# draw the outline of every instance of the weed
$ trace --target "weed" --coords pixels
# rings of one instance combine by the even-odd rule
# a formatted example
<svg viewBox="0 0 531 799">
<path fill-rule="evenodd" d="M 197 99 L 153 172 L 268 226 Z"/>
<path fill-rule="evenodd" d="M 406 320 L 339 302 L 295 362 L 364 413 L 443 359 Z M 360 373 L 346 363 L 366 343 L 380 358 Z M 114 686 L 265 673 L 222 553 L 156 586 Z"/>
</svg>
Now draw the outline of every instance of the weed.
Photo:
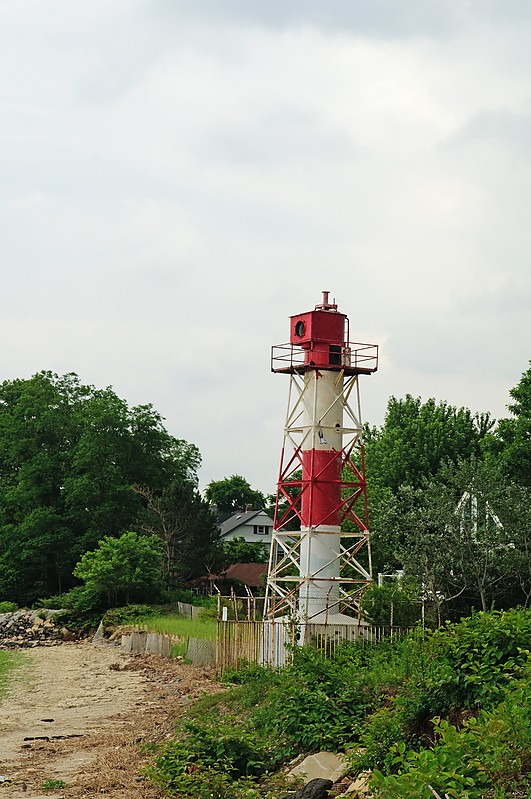
<svg viewBox="0 0 531 799">
<path fill-rule="evenodd" d="M 60 779 L 46 779 L 42 784 L 42 790 L 56 790 L 61 789 L 65 787 L 65 782 Z"/>
</svg>

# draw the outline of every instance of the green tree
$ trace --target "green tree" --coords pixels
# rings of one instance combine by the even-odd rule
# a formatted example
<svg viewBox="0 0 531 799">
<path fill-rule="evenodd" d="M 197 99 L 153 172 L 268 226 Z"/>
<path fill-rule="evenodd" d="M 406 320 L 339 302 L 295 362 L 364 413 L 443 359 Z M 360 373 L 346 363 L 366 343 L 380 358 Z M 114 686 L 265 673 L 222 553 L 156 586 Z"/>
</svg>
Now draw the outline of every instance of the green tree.
<svg viewBox="0 0 531 799">
<path fill-rule="evenodd" d="M 233 475 L 229 477 L 218 481 L 211 481 L 205 489 L 205 497 L 211 505 L 215 505 L 221 514 L 242 510 L 249 505 L 255 510 L 261 509 L 265 507 L 265 497 L 261 492 L 253 489 L 245 478 L 239 475 Z"/>
<path fill-rule="evenodd" d="M 390 398 L 383 426 L 379 428 L 366 427 L 364 432 L 366 469 L 368 477 L 396 492 L 402 485 L 419 486 L 423 480 L 435 476 L 442 464 L 481 455 L 482 443 L 495 423 L 488 413 L 474 415 L 466 408 L 458 409 L 443 402 L 437 403 L 433 398 L 424 403 L 420 399 L 408 395 L 403 399 Z"/>
<path fill-rule="evenodd" d="M 219 528 L 215 515 L 207 502 L 203 500 L 197 488 L 190 482 L 175 479 L 160 493 L 147 486 L 135 486 L 135 490 L 145 501 L 145 507 L 137 517 L 137 523 L 140 530 L 157 536 L 162 543 L 164 555 L 165 575 L 165 583 L 169 587 L 174 583 L 183 581 L 209 573 L 217 555 Z"/>
<path fill-rule="evenodd" d="M 82 384 L 74 373 L 61 376 L 48 372 L 40 372 L 27 380 L 4 381 L 0 386 L 0 597 L 29 604 L 40 597 L 65 591 L 73 585 L 72 570 L 82 553 L 94 547 L 102 533 L 116 535 L 130 528 L 143 506 L 143 500 L 131 487 L 139 482 L 161 491 L 173 481 L 195 482 L 200 456 L 196 447 L 173 437 L 165 430 L 160 415 L 149 405 L 130 408 L 109 388 L 101 390 Z"/>
<path fill-rule="evenodd" d="M 84 581 L 86 589 L 91 592 L 105 595 L 109 606 L 152 599 L 160 591 L 162 574 L 162 559 L 161 542 L 157 536 L 142 536 L 134 532 L 126 532 L 118 538 L 106 536 L 99 543 L 96 550 L 85 552 L 74 569 L 74 575 Z"/>
<path fill-rule="evenodd" d="M 507 407 L 512 414 L 512 418 L 500 420 L 496 432 L 495 450 L 510 475 L 522 485 L 531 486 L 531 367 L 522 376 L 521 381 L 509 392 L 514 402 Z"/>
<path fill-rule="evenodd" d="M 262 543 L 247 542 L 243 537 L 237 537 L 222 543 L 221 564 L 222 568 L 226 568 L 231 565 L 237 563 L 267 563 L 269 556 L 269 547 Z"/>
<path fill-rule="evenodd" d="M 528 523 L 530 519 L 529 496 L 505 478 L 501 469 L 489 463 L 473 459 L 441 467 L 437 476 L 417 487 L 405 485 L 390 497 L 386 508 L 381 507 L 375 540 L 396 559 L 392 566 L 404 568 L 408 576 L 415 579 L 427 604 L 433 606 L 439 620 L 447 608 L 459 613 L 469 612 L 472 607 L 485 610 L 494 606 L 505 607 L 528 603 L 531 595 L 530 570 L 527 560 L 531 545 Z"/>
</svg>

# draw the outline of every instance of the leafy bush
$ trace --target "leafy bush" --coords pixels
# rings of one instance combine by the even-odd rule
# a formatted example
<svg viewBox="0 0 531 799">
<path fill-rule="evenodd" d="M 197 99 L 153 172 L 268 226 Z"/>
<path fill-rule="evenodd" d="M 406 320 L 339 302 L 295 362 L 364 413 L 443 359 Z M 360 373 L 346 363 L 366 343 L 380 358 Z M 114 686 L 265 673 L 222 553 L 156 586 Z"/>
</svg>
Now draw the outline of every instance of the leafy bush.
<svg viewBox="0 0 531 799">
<path fill-rule="evenodd" d="M 153 615 L 160 614 L 160 607 L 143 604 L 132 604 L 123 607 L 113 608 L 106 610 L 102 619 L 104 627 L 113 627 L 130 624 L 134 624 L 138 619 Z"/>
<path fill-rule="evenodd" d="M 232 564 L 239 563 L 267 563 L 269 556 L 269 547 L 262 543 L 248 542 L 242 537 L 237 537 L 227 541 L 223 542 L 221 546 L 221 568 L 225 569 Z"/>
<path fill-rule="evenodd" d="M 269 690 L 267 704 L 256 710 L 261 727 L 297 752 L 322 748 L 342 749 L 358 741 L 366 716 L 380 706 L 390 688 L 398 685 L 403 678 L 404 663 L 401 653 L 402 642 L 386 642 L 376 645 L 360 642 L 343 644 L 330 657 L 310 647 L 295 648 L 293 664 L 283 669 L 274 685 Z"/>
<path fill-rule="evenodd" d="M 215 797 L 219 799 L 231 799 L 261 797 L 265 796 L 276 797 L 273 787 L 268 788 L 269 774 L 279 763 L 279 751 L 253 722 L 252 714 L 245 710 L 235 711 L 235 707 L 246 690 L 246 686 L 234 686 L 227 694 L 202 698 L 191 712 L 191 717 L 180 722 L 176 738 L 160 747 L 154 765 L 148 772 L 152 781 L 169 793 L 199 799 Z M 284 789 L 290 784 L 285 777 L 278 785 Z"/>
<path fill-rule="evenodd" d="M 350 764 L 354 772 L 358 772 L 380 768 L 386 772 L 393 769 L 396 746 L 411 738 L 400 714 L 396 712 L 394 708 L 385 707 L 378 710 L 367 718 L 360 733 L 359 740 L 360 747 L 349 757 Z"/>
<path fill-rule="evenodd" d="M 238 611 L 244 612 L 245 600 L 240 599 L 236 601 L 236 606 L 232 599 L 222 597 L 218 607 L 218 602 L 216 598 L 210 598 L 208 603 L 205 602 L 200 613 L 200 618 L 204 619 L 217 620 L 221 609 L 226 608 L 227 612 L 227 618 L 230 620 L 234 620 L 237 616 L 235 610 L 238 609 Z"/>
<path fill-rule="evenodd" d="M 216 621 L 218 616 L 218 609 L 216 604 L 212 603 L 203 607 L 199 614 L 199 618 L 203 620 L 207 620 Z"/>
<path fill-rule="evenodd" d="M 212 604 L 216 605 L 216 600 L 209 596 L 199 596 L 192 592 L 192 590 L 184 588 L 161 589 L 160 599 L 162 604 L 167 605 L 175 604 L 179 602 L 191 604 L 198 606 L 208 606 Z"/>
<path fill-rule="evenodd" d="M 86 588 L 106 598 L 107 607 L 118 604 L 118 600 L 124 600 L 125 605 L 132 601 L 141 601 L 158 589 L 161 580 L 163 557 L 161 540 L 156 535 L 147 536 L 131 531 L 123 534 L 118 538 L 107 536 L 100 540 L 95 550 L 85 552 L 73 570 L 73 574 L 84 581 Z"/>
<path fill-rule="evenodd" d="M 403 667 L 400 644 L 375 645 L 360 643 L 339 647 L 331 658 L 310 647 L 296 648 L 292 665 L 277 671 L 254 665 L 247 665 L 224 675 L 224 681 L 231 686 L 221 700 L 215 701 L 206 710 L 203 701 L 191 719 L 179 726 L 176 739 L 162 748 L 156 761 L 153 775 L 170 789 L 188 795 L 185 790 L 196 790 L 193 775 L 202 769 L 220 768 L 232 779 L 237 781 L 251 777 L 260 782 L 265 774 L 301 752 L 322 748 L 340 749 L 357 740 L 365 714 L 375 708 L 381 700 L 379 687 L 383 680 L 389 684 L 393 662 L 399 672 Z"/>
<path fill-rule="evenodd" d="M 281 775 L 268 775 L 262 780 L 258 781 L 252 778 L 241 778 L 237 780 L 232 779 L 226 772 L 215 767 L 208 767 L 200 763 L 187 766 L 183 771 L 176 772 L 172 769 L 169 774 L 159 771 L 148 771 L 153 782 L 161 787 L 171 795 L 193 799 L 276 799 L 280 796 L 284 796 L 293 791 L 296 787 L 300 787 L 296 781 Z"/>
<path fill-rule="evenodd" d="M 14 602 L 6 601 L 0 601 L 0 613 L 8 613 L 16 611 L 18 609 L 18 605 Z"/>
<path fill-rule="evenodd" d="M 405 743 L 401 742 L 393 748 L 394 761 L 401 769 L 398 775 L 385 776 L 377 770 L 373 771 L 372 787 L 376 789 L 376 795 L 391 799 L 432 799 L 433 795 L 431 788 L 450 797 L 467 797 L 467 799 L 481 799 L 488 785 L 488 777 L 483 773 L 479 774 L 477 768 L 468 768 L 456 754 L 448 751 L 442 746 L 433 750 L 423 749 L 419 752 L 412 750 L 408 751 Z"/>
<path fill-rule="evenodd" d="M 312 678 L 311 669 L 292 668 L 286 671 L 286 678 L 271 688 L 267 703 L 258 714 L 260 725 L 266 732 L 287 742 L 298 751 L 326 748 L 339 749 L 358 736 L 362 720 L 372 700 L 372 692 L 364 686 L 362 677 L 351 673 L 343 680 L 338 678 L 341 672 L 331 666 L 328 671 L 323 662 Z"/>
<path fill-rule="evenodd" d="M 363 610 L 373 625 L 390 625 L 392 620 L 393 626 L 413 626 L 419 622 L 420 610 L 420 604 L 417 596 L 412 587 L 399 583 L 388 583 L 381 586 L 373 585 L 363 594 Z"/>
<path fill-rule="evenodd" d="M 477 716 L 464 721 L 461 730 L 443 720 L 435 722 L 436 743 L 432 750 L 410 751 L 404 742 L 392 746 L 392 765 L 397 774 L 386 775 L 376 769 L 371 783 L 377 795 L 390 799 L 432 799 L 429 785 L 441 795 L 481 799 L 488 789 L 493 789 L 500 798 L 522 781 L 520 776 L 531 768 L 531 698 L 526 681 L 516 684 L 506 695 L 505 699 L 492 711 L 481 711 Z"/>
<path fill-rule="evenodd" d="M 463 719 L 468 712 L 494 707 L 510 684 L 521 675 L 527 660 L 531 643 L 531 613 L 517 610 L 509 612 L 480 613 L 434 632 L 419 630 L 401 643 L 402 657 L 401 670 L 394 666 L 402 676 L 402 684 L 381 697 L 385 707 L 368 717 L 363 724 L 359 741 L 365 752 L 352 758 L 353 767 L 361 769 L 378 768 L 387 774 L 396 769 L 396 751 L 392 753 L 392 747 L 401 744 L 411 751 L 431 746 L 439 728 L 430 721 L 435 717 L 453 716 Z"/>
<path fill-rule="evenodd" d="M 191 763 L 199 763 L 208 768 L 215 768 L 228 774 L 232 779 L 259 775 L 266 771 L 269 761 L 268 755 L 260 741 L 260 736 L 248 725 L 234 725 L 231 720 L 227 721 L 218 718 L 213 725 L 199 724 L 193 721 L 185 723 L 183 730 L 185 737 L 171 742 L 159 757 L 157 763 L 162 773 L 172 774 L 184 772 Z"/>
<path fill-rule="evenodd" d="M 67 608 L 67 602 L 65 598 L 68 594 L 60 594 L 41 598 L 37 600 L 33 607 L 37 608 L 52 609 L 56 610 L 63 609 Z"/>
<path fill-rule="evenodd" d="M 61 614 L 61 621 L 68 627 L 83 629 L 89 629 L 97 626 L 106 608 L 106 604 L 101 594 L 88 586 L 76 586 L 66 593 L 60 596 L 60 608 L 65 610 L 65 614 Z"/>
<path fill-rule="evenodd" d="M 414 691 L 425 698 L 425 714 L 430 715 L 444 715 L 455 709 L 489 707 L 496 703 L 511 680 L 520 676 L 531 649 L 531 613 L 525 609 L 500 612 L 478 613 L 455 624 L 448 623 L 445 628 L 430 633 L 418 634 L 412 641 L 412 659 L 416 661 Z"/>
</svg>

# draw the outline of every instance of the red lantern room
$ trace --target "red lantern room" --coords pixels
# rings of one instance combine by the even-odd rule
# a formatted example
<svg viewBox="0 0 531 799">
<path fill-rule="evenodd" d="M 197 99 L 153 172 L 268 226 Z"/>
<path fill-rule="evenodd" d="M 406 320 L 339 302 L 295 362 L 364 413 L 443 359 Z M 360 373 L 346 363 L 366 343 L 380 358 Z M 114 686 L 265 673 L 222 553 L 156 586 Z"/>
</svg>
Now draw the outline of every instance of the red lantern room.
<svg viewBox="0 0 531 799">
<path fill-rule="evenodd" d="M 361 374 L 370 374 L 378 368 L 378 346 L 349 342 L 349 321 L 347 316 L 339 312 L 335 303 L 329 303 L 329 292 L 323 292 L 323 300 L 321 304 L 316 305 L 314 310 L 290 317 L 290 344 L 277 345 L 272 348 L 272 372 L 301 372 L 312 368 L 342 371 L 346 375 Z"/>
<path fill-rule="evenodd" d="M 342 355 L 348 335 L 346 328 L 347 317 L 337 311 L 337 305 L 328 303 L 328 292 L 324 292 L 323 304 L 316 306 L 314 311 L 291 317 L 290 332 L 290 344 L 299 346 L 306 351 L 305 364 L 328 369 L 330 366 L 341 367 L 342 361 Z"/>
</svg>

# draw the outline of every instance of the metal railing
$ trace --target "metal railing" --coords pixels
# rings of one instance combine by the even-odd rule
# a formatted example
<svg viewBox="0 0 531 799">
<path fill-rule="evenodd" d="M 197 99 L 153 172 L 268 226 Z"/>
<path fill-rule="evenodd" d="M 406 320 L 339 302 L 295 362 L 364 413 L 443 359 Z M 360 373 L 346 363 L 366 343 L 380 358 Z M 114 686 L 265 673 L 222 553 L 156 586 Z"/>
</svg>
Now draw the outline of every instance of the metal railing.
<svg viewBox="0 0 531 799">
<path fill-rule="evenodd" d="M 348 342 L 340 348 L 339 363 L 330 363 L 329 368 L 339 370 L 344 369 L 348 374 L 363 373 L 372 373 L 378 369 L 378 345 Z M 303 371 L 311 365 L 307 361 L 308 349 L 301 346 L 287 343 L 273 346 L 271 352 L 271 371 L 276 372 L 283 372 L 290 373 Z"/>
</svg>

